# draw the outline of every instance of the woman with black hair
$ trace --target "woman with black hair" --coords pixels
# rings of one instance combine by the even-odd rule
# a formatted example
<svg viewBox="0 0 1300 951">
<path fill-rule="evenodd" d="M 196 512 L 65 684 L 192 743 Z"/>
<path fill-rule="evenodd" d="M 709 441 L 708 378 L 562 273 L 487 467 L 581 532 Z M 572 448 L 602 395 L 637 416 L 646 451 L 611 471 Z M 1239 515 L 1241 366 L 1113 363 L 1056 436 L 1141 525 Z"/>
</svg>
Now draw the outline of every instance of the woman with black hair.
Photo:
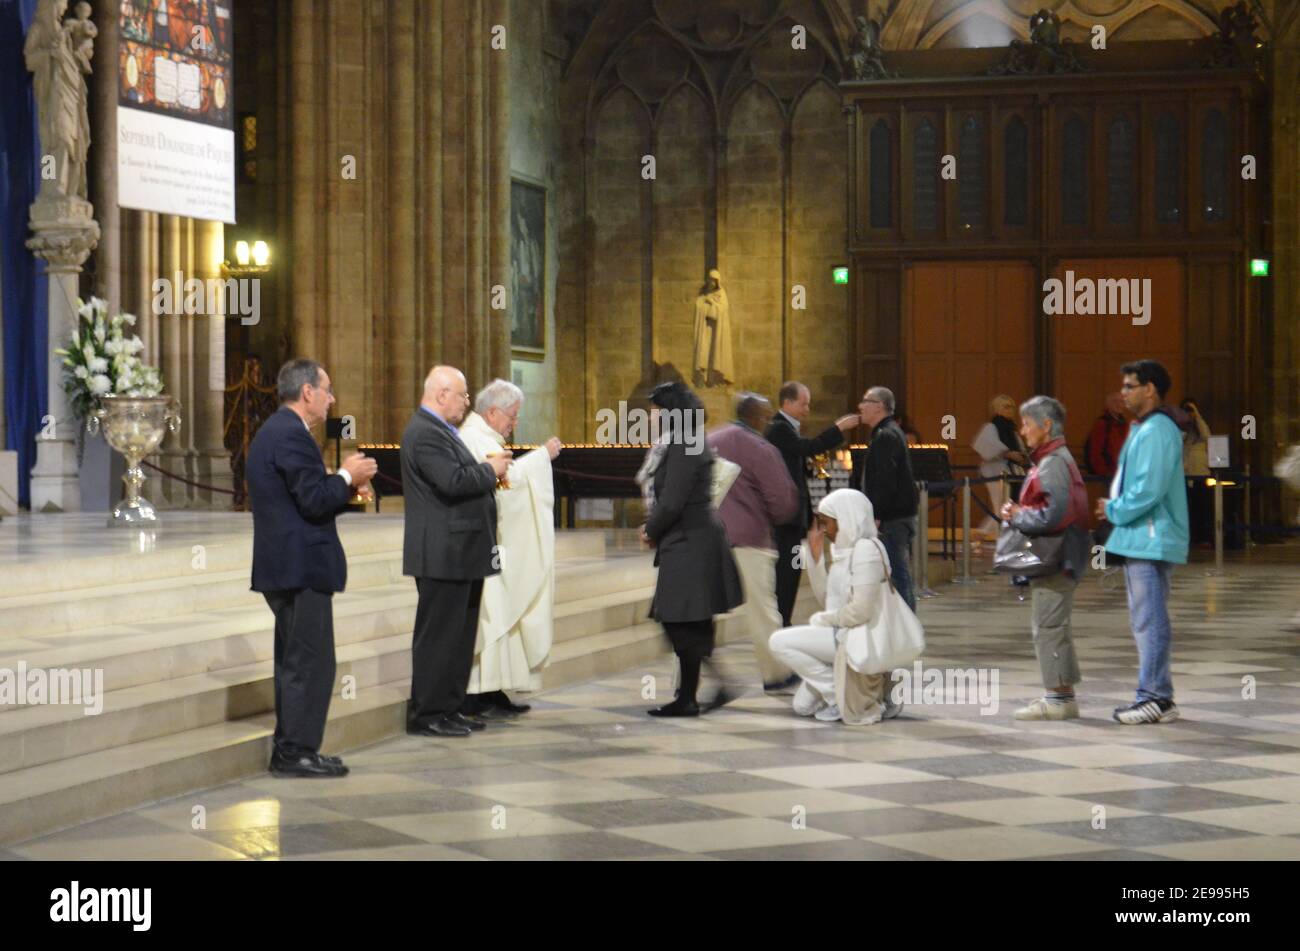
<svg viewBox="0 0 1300 951">
<path fill-rule="evenodd" d="M 647 503 L 647 519 L 641 530 L 642 540 L 655 548 L 655 563 L 659 570 L 649 616 L 661 623 L 681 665 L 678 695 L 670 704 L 648 711 L 653 716 L 699 716 L 701 709 L 696 699 L 701 666 L 714 647 L 714 617 L 743 603 L 741 583 L 725 532 L 712 507 L 713 455 L 704 442 L 704 408 L 695 394 L 680 381 L 657 385 L 650 398 L 661 432 L 637 476 Z M 705 709 L 713 709 L 732 699 L 720 685 L 717 696 Z"/>
</svg>

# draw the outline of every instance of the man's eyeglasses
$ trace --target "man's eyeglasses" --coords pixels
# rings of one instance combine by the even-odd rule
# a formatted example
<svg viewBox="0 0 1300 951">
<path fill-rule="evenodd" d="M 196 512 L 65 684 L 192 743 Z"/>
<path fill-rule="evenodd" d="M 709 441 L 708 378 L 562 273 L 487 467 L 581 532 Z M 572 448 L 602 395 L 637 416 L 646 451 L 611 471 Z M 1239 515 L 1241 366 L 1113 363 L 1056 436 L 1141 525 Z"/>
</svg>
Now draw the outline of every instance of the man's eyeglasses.
<svg viewBox="0 0 1300 951">
<path fill-rule="evenodd" d="M 859 405 L 870 403 L 875 403 L 883 405 L 883 401 L 878 399 L 870 398 L 865 398 L 861 400 Z"/>
<path fill-rule="evenodd" d="M 1124 382 L 1121 386 L 1122 391 L 1130 391 L 1138 389 L 1148 384 Z"/>
</svg>

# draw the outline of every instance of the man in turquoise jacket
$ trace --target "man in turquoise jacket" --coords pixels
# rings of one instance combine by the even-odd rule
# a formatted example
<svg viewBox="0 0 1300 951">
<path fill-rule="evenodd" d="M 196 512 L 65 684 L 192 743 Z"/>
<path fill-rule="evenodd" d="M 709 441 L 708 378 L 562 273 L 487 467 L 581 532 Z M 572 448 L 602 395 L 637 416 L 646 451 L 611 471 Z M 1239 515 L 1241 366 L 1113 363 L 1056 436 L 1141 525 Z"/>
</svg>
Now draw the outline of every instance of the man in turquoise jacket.
<svg viewBox="0 0 1300 951">
<path fill-rule="evenodd" d="M 1114 719 L 1125 724 L 1164 723 L 1177 719 L 1170 668 L 1171 630 L 1167 605 L 1172 566 L 1188 562 L 1189 524 L 1182 450 L 1182 413 L 1163 402 L 1172 382 L 1167 369 L 1157 361 L 1142 360 L 1123 366 L 1122 394 L 1126 407 L 1136 418 L 1122 449 L 1108 499 L 1097 500 L 1096 517 L 1109 521 L 1113 528 L 1105 544 L 1107 553 L 1123 556 L 1130 621 L 1140 658 L 1139 681 L 1134 704 L 1114 710 Z"/>
</svg>

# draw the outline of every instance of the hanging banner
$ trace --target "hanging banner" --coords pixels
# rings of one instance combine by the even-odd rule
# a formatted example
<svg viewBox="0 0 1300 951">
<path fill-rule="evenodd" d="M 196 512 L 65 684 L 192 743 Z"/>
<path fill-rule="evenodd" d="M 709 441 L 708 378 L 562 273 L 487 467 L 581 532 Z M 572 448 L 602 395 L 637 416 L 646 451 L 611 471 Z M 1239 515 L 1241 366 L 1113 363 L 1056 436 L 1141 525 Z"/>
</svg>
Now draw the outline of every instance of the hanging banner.
<svg viewBox="0 0 1300 951">
<path fill-rule="evenodd" d="M 231 92 L 232 52 L 231 0 L 119 0 L 118 202 L 122 207 L 231 223 L 235 222 L 235 149 Z"/>
</svg>

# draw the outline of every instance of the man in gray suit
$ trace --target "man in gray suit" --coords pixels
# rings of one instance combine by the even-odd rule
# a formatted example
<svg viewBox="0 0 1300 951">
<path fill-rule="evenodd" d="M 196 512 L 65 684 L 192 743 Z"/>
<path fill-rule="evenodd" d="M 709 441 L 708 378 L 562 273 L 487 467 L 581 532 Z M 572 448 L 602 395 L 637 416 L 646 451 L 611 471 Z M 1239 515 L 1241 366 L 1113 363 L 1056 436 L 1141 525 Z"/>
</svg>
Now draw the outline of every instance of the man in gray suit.
<svg viewBox="0 0 1300 951">
<path fill-rule="evenodd" d="M 404 431 L 400 450 L 405 514 L 403 573 L 416 579 L 418 599 L 413 642 L 412 688 L 407 720 L 407 733 L 434 736 L 467 736 L 486 725 L 460 715 L 472 666 L 484 577 L 499 572 L 496 538 L 497 515 L 494 494 L 498 480 L 506 471 L 512 454 L 506 450 L 484 462 L 477 462 L 456 431 L 470 403 L 465 376 L 454 367 L 434 366 L 426 379 L 422 402 Z"/>
</svg>

